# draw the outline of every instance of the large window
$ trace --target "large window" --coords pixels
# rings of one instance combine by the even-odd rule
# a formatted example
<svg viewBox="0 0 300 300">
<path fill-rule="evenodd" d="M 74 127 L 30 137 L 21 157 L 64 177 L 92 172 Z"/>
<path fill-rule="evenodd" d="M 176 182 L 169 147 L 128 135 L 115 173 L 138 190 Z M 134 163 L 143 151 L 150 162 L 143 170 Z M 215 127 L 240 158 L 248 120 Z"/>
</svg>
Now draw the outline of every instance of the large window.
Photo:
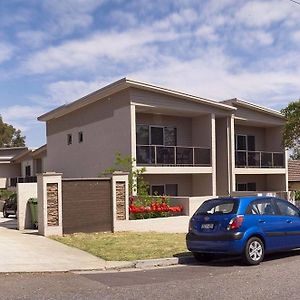
<svg viewBox="0 0 300 300">
<path fill-rule="evenodd" d="M 175 127 L 160 126 L 138 125 L 136 127 L 136 141 L 137 145 L 151 145 L 172 146 L 176 146 L 177 142 L 177 131 Z"/>
<path fill-rule="evenodd" d="M 245 135 L 237 134 L 236 137 L 236 150 L 242 150 L 255 151 L 255 136 L 249 135 Z"/>
<path fill-rule="evenodd" d="M 236 190 L 239 191 L 256 191 L 256 183 L 254 182 L 251 182 L 247 183 L 237 183 L 236 186 Z"/>
<path fill-rule="evenodd" d="M 178 184 L 158 184 L 156 185 L 151 185 L 150 190 L 151 195 L 162 195 L 173 196 L 177 196 L 178 194 Z"/>
</svg>

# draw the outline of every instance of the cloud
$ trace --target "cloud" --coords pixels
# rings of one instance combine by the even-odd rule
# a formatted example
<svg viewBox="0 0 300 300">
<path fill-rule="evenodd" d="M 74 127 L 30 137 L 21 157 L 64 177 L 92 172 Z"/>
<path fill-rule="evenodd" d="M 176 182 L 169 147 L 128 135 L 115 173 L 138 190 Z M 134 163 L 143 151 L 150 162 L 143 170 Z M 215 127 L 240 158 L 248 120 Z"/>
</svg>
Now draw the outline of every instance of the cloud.
<svg viewBox="0 0 300 300">
<path fill-rule="evenodd" d="M 16 128 L 22 130 L 20 131 L 25 132 L 29 130 L 33 125 L 37 123 L 36 120 L 37 116 L 38 116 L 44 112 L 44 108 L 42 107 L 36 106 L 18 105 L 14 105 L 12 106 L 4 107 L 0 108 L 1 114 L 3 118 L 4 122 L 8 123 L 12 125 Z"/>
<path fill-rule="evenodd" d="M 296 7 L 292 5 L 289 1 L 285 1 L 275 0 L 271 1 L 247 1 L 245 5 L 241 9 L 237 11 L 236 16 L 237 20 L 246 25 L 250 27 L 258 27 L 269 26 L 273 23 L 282 21 L 289 18 L 290 19 L 296 16 L 294 13 Z M 297 14 L 297 19 L 300 15 Z"/>
<path fill-rule="evenodd" d="M 5 61 L 10 60 L 13 55 L 14 49 L 14 47 L 6 43 L 0 42 L 0 64 Z"/>
<path fill-rule="evenodd" d="M 20 41 L 27 46 L 34 48 L 37 48 L 43 46 L 46 41 L 50 39 L 49 35 L 46 32 L 38 30 L 27 30 L 25 31 L 21 31 L 16 34 Z"/>
<path fill-rule="evenodd" d="M 50 24 L 49 28 L 52 32 L 56 32 L 58 34 L 71 34 L 74 30 L 82 28 L 88 28 L 92 24 L 93 20 L 92 13 L 106 1 L 104 0 L 48 0 L 43 1 L 44 9 L 46 11 L 52 16 L 53 20 Z"/>
</svg>

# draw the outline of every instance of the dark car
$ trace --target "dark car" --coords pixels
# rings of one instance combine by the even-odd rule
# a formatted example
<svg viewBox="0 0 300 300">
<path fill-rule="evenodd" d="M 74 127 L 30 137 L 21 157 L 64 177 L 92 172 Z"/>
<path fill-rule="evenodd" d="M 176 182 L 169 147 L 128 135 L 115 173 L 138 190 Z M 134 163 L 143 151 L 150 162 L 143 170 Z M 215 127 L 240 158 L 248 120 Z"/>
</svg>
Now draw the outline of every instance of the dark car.
<svg viewBox="0 0 300 300">
<path fill-rule="evenodd" d="M 189 231 L 186 237 L 187 248 L 191 251 L 197 260 L 204 260 L 211 259 L 213 255 L 217 254 L 240 255 L 248 265 L 258 265 L 263 259 L 265 253 L 294 249 L 300 247 L 300 210 L 288 201 L 272 197 L 256 197 L 227 198 L 220 198 L 208 200 L 203 203 L 191 218 L 189 226 Z"/>
<path fill-rule="evenodd" d="M 12 194 L 7 200 L 6 198 L 3 208 L 3 217 L 7 218 L 8 217 L 11 215 L 17 215 L 17 196 L 16 194 Z"/>
</svg>

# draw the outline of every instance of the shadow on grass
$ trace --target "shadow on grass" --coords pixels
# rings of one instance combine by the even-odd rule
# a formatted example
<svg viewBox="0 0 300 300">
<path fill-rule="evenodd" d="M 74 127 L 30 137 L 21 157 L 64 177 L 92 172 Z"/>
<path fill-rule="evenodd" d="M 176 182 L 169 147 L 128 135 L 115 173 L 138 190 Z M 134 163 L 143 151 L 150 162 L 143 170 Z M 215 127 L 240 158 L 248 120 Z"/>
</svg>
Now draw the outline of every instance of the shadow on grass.
<svg viewBox="0 0 300 300">
<path fill-rule="evenodd" d="M 237 256 L 220 255 L 216 255 L 214 259 L 209 261 L 205 261 L 201 262 L 196 260 L 193 256 L 191 252 L 185 252 L 179 253 L 174 255 L 174 257 L 178 257 L 180 265 L 193 266 L 205 266 L 224 267 L 245 266 L 244 262 L 242 261 L 241 257 Z M 297 250 L 286 251 L 275 253 L 270 254 L 266 254 L 263 262 L 267 262 L 272 261 L 276 262 L 276 260 L 280 261 L 280 259 L 283 259 L 298 256 L 300 255 L 300 249 L 295 249 Z"/>
</svg>

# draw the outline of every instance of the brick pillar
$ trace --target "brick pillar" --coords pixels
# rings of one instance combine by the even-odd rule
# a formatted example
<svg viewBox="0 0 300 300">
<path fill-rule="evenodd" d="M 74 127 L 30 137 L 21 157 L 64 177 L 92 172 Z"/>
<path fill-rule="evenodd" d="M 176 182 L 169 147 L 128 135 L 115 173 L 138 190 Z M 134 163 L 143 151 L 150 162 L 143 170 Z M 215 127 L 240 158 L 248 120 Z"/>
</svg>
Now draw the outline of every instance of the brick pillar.
<svg viewBox="0 0 300 300">
<path fill-rule="evenodd" d="M 113 207 L 113 223 L 114 225 L 116 221 L 128 220 L 129 218 L 129 203 L 128 182 L 128 173 L 122 172 L 115 172 L 112 176 L 112 185 Z"/>
<path fill-rule="evenodd" d="M 38 174 L 37 178 L 38 188 L 38 224 L 39 234 L 44 236 L 57 235 L 62 235 L 62 178 L 62 174 L 49 172 L 49 173 Z"/>
</svg>

